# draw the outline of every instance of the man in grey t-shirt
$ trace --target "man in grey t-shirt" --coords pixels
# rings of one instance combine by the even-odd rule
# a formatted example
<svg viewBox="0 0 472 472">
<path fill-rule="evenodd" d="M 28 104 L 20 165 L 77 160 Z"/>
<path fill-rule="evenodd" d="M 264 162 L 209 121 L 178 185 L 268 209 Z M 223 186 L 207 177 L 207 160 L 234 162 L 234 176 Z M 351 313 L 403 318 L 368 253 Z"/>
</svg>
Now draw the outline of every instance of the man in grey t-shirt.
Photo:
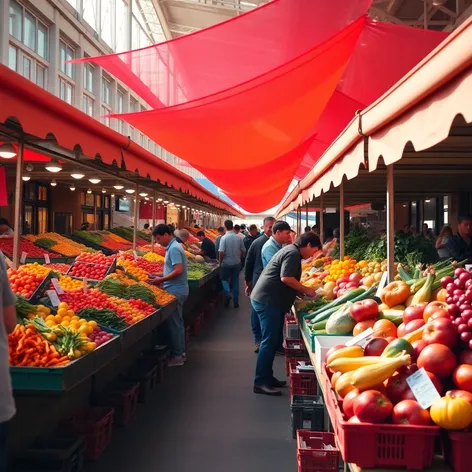
<svg viewBox="0 0 472 472">
<path fill-rule="evenodd" d="M 7 471 L 7 431 L 8 423 L 15 414 L 15 405 L 12 391 L 9 367 L 9 358 L 8 335 L 15 329 L 16 323 L 16 307 L 15 309 L 16 298 L 11 289 L 7 275 L 4 254 L 0 250 L 0 471 Z"/>
<path fill-rule="evenodd" d="M 226 296 L 226 301 L 225 305 L 228 306 L 232 297 L 233 299 L 234 307 L 239 308 L 239 273 L 241 264 L 241 260 L 245 254 L 246 250 L 243 241 L 233 230 L 233 223 L 230 219 L 224 222 L 226 233 L 221 239 L 219 247 L 219 260 L 221 267 L 221 275 L 222 283 Z"/>
</svg>

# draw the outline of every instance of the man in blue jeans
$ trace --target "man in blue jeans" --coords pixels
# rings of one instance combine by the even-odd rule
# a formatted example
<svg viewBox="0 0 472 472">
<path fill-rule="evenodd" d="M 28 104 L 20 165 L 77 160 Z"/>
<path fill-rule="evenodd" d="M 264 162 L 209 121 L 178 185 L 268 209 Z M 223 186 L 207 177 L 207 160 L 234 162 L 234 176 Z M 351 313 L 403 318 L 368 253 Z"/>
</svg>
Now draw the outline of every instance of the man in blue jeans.
<svg viewBox="0 0 472 472">
<path fill-rule="evenodd" d="M 167 248 L 166 249 L 163 277 L 157 277 L 153 279 L 152 283 L 156 285 L 162 284 L 164 289 L 176 296 L 177 311 L 173 316 L 169 318 L 168 323 L 171 339 L 171 358 L 168 364 L 170 366 L 182 366 L 186 360 L 185 349 L 185 330 L 183 316 L 183 307 L 189 293 L 189 289 L 187 275 L 187 257 L 183 249 L 174 236 L 170 227 L 164 224 L 158 224 L 153 231 L 153 235 L 157 243 Z"/>
<path fill-rule="evenodd" d="M 219 258 L 222 283 L 226 296 L 225 307 L 229 306 L 231 300 L 233 298 L 234 308 L 239 308 L 239 274 L 241 265 L 241 261 L 245 255 L 246 250 L 242 238 L 233 231 L 233 222 L 227 219 L 224 224 L 226 232 L 220 241 L 219 250 Z"/>
<path fill-rule="evenodd" d="M 8 424 L 16 412 L 10 377 L 9 362 L 8 334 L 14 331 L 16 324 L 16 298 L 11 289 L 9 282 L 3 253 L 0 250 L 0 471 L 7 471 L 7 436 Z"/>
<path fill-rule="evenodd" d="M 298 238 L 294 244 L 287 245 L 274 255 L 264 270 L 251 294 L 251 302 L 259 317 L 262 331 L 262 339 L 256 365 L 256 373 L 253 389 L 254 393 L 276 396 L 281 395 L 280 387 L 286 386 L 286 381 L 280 381 L 273 376 L 273 363 L 280 340 L 280 329 L 284 316 L 290 309 L 298 293 L 304 294 L 311 297 L 315 296 L 315 290 L 304 286 L 300 283 L 302 260 L 312 257 L 314 253 L 321 249 L 321 243 L 318 236 L 312 233 L 305 233 Z"/>
<path fill-rule="evenodd" d="M 245 281 L 246 287 L 245 292 L 247 296 L 250 296 L 263 270 L 262 255 L 262 248 L 272 235 L 272 228 L 275 222 L 275 218 L 271 217 L 266 217 L 263 222 L 263 234 L 253 241 L 249 248 L 246 259 L 245 270 Z M 259 318 L 255 309 L 251 307 L 251 326 L 254 337 L 254 341 L 255 345 L 254 352 L 258 353 L 262 336 Z"/>
</svg>

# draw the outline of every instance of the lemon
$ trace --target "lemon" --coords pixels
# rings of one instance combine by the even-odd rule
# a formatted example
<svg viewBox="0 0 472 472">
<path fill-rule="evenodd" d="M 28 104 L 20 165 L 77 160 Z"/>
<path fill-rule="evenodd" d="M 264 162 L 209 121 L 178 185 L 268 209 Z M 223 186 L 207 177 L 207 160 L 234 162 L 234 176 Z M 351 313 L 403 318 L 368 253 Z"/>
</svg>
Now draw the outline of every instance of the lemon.
<svg viewBox="0 0 472 472">
<path fill-rule="evenodd" d="M 55 317 L 54 315 L 48 315 L 45 319 L 46 323 L 48 321 L 52 321 L 50 320 L 54 321 Z"/>
<path fill-rule="evenodd" d="M 62 302 L 58 305 L 58 309 L 63 309 L 68 310 L 68 308 L 69 308 L 67 303 L 63 302 Z"/>
<path fill-rule="evenodd" d="M 67 309 L 63 308 L 59 308 L 57 312 L 57 315 L 62 316 L 60 317 L 67 316 Z"/>
</svg>

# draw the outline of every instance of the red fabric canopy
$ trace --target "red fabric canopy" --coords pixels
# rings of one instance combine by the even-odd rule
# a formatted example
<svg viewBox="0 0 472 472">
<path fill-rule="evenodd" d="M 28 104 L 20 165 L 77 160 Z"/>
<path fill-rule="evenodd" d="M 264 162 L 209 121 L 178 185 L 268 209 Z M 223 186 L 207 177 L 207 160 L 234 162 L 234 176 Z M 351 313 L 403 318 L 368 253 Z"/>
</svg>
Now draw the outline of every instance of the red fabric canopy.
<svg viewBox="0 0 472 472">
<path fill-rule="evenodd" d="M 94 61 L 140 94 L 155 109 L 145 112 L 117 115 L 156 141 L 166 149 L 198 168 L 236 201 L 260 191 L 261 180 L 277 191 L 261 192 L 256 206 L 268 208 L 277 204 L 281 186 L 287 188 L 302 157 L 300 150 L 313 135 L 312 130 L 342 75 L 366 21 L 365 14 L 372 0 L 345 1 L 276 0 L 229 21 L 187 36 L 139 50 L 94 58 L 85 58 L 80 61 Z M 248 183 L 236 187 L 233 171 L 237 171 L 241 177 L 248 176 Z M 256 211 L 250 199 L 246 210 Z M 290 152 L 297 155 L 296 160 L 288 159 Z"/>
<path fill-rule="evenodd" d="M 336 90 L 324 111 L 313 132 L 316 136 L 315 141 L 297 171 L 296 178 L 303 178 L 333 141 L 346 126 L 354 116 L 356 111 L 364 108 L 381 96 L 445 39 L 448 33 L 431 31 L 368 20 L 358 42 L 344 74 Z"/>
</svg>

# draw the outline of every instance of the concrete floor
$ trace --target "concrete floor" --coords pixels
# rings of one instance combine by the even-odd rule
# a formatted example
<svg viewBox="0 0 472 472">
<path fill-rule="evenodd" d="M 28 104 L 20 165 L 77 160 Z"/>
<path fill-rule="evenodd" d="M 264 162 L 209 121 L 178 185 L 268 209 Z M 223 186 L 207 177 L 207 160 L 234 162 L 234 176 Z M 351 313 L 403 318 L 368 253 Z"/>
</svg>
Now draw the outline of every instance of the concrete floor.
<svg viewBox="0 0 472 472">
<path fill-rule="evenodd" d="M 253 394 L 252 389 L 256 355 L 253 351 L 252 334 L 250 330 L 250 317 L 249 300 L 243 295 L 239 309 L 224 309 L 205 325 L 198 337 L 192 338 L 188 351 L 188 360 L 185 367 L 168 368 L 163 384 L 159 385 L 151 399 L 145 404 L 139 405 L 136 418 L 125 428 L 115 429 L 112 443 L 97 462 L 86 466 L 86 472 L 109 470 L 116 472 L 259 472 L 263 471 L 280 472 L 292 472 L 296 470 L 295 442 L 291 439 L 290 423 L 289 390 L 284 388 L 283 397 L 270 397 Z M 284 380 L 284 358 L 278 357 L 275 364 L 275 376 Z"/>
</svg>

